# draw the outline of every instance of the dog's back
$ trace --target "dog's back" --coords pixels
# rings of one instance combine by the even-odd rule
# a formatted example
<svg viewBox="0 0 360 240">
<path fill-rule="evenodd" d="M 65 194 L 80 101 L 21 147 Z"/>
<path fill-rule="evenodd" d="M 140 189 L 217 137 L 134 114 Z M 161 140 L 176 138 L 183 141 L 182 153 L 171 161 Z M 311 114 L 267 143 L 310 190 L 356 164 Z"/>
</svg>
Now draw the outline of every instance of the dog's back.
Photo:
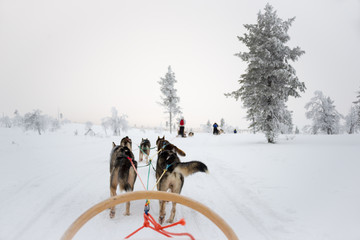
<svg viewBox="0 0 360 240">
<path fill-rule="evenodd" d="M 163 150 L 173 151 L 175 153 L 179 154 L 181 156 L 186 156 L 186 153 L 174 145 L 169 142 L 170 141 L 165 140 L 165 137 L 161 138 L 159 136 L 156 142 L 156 146 L 157 144 L 158 151 L 165 151 Z"/>
<path fill-rule="evenodd" d="M 150 141 L 146 138 L 147 139 L 142 139 L 140 146 L 141 150 L 145 152 L 148 150 L 150 150 L 151 145 Z"/>
<path fill-rule="evenodd" d="M 133 178 L 137 176 L 132 173 L 133 172 L 132 165 L 130 161 L 130 158 L 132 162 L 133 161 L 135 167 L 137 168 L 137 163 L 134 159 L 134 155 L 133 154 L 128 147 L 119 146 L 119 148 L 117 151 L 116 156 L 111 174 L 110 184 L 113 185 L 119 184 L 120 190 L 129 191 L 131 191 L 133 187 L 132 181 L 132 177 Z"/>
</svg>

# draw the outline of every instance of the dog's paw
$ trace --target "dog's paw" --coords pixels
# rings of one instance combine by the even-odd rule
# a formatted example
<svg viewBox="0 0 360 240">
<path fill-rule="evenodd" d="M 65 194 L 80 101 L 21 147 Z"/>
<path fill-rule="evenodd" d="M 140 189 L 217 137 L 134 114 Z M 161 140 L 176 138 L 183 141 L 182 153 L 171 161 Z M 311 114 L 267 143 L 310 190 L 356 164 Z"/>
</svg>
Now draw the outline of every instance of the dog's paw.
<svg viewBox="0 0 360 240">
<path fill-rule="evenodd" d="M 160 216 L 159 219 L 159 223 L 162 225 L 164 221 L 164 216 Z"/>
<path fill-rule="evenodd" d="M 114 218 L 115 214 L 115 211 L 110 211 L 109 215 L 111 217 L 109 218 Z"/>
<path fill-rule="evenodd" d="M 126 216 L 130 216 L 130 212 L 126 212 L 122 215 Z"/>
<path fill-rule="evenodd" d="M 165 223 L 171 223 L 169 224 L 173 223 L 173 219 L 169 219 L 165 221 L 167 222 Z"/>
</svg>

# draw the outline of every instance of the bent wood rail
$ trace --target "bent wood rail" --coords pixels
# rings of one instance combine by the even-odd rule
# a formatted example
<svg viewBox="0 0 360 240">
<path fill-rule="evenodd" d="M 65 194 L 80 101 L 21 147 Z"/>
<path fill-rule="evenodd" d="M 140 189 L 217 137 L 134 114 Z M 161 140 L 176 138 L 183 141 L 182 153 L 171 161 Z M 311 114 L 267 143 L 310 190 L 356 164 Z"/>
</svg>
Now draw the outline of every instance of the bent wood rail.
<svg viewBox="0 0 360 240">
<path fill-rule="evenodd" d="M 101 212 L 111 207 L 125 202 L 144 199 L 155 199 L 176 202 L 197 211 L 202 214 L 214 223 L 224 234 L 229 240 L 238 240 L 237 236 L 230 226 L 217 214 L 207 207 L 201 203 L 184 196 L 177 194 L 165 192 L 157 191 L 136 191 L 122 194 L 112 197 L 97 204 L 90 208 L 74 221 L 66 231 L 60 240 L 68 240 L 72 239 L 74 235 L 78 232 L 81 227 L 92 218 Z"/>
</svg>

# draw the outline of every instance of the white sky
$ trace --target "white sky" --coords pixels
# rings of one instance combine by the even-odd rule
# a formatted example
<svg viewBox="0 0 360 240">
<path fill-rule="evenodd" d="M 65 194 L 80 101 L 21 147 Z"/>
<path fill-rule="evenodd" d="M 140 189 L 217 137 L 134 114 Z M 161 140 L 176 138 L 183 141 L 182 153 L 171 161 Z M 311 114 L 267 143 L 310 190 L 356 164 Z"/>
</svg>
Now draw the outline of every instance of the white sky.
<svg viewBox="0 0 360 240">
<path fill-rule="evenodd" d="M 121 113 L 127 114 L 130 124 L 141 126 L 155 126 L 164 125 L 168 118 L 161 106 L 156 103 L 160 101 L 159 79 L 167 73 L 167 67 L 171 65 L 177 80 L 176 86 L 187 126 L 196 128 L 208 121 L 217 122 L 223 117 L 227 123 L 245 129 L 248 125 L 244 118 L 246 112 L 240 101 L 225 97 L 224 93 L 236 90 L 241 86 L 237 82 L 247 65 L 233 54 L 248 49 L 236 38 L 246 33 L 243 24 L 256 23 L 257 13 L 263 10 L 267 2 L 273 5 L 282 19 L 297 17 L 289 31 L 291 39 L 288 45 L 292 47 L 298 46 L 307 52 L 294 65 L 300 80 L 306 83 L 307 91 L 298 99 L 291 99 L 288 103 L 289 109 L 294 111 L 294 123 L 300 128 L 307 123 L 304 106 L 311 98 L 315 90 L 320 90 L 333 99 L 339 112 L 346 115 L 360 88 L 360 0 L 295 0 L 257 1 L 223 0 L 219 1 L 191 0 L 172 1 L 168 0 L 108 0 L 104 1 L 74 0 L 51 1 L 45 0 L 0 0 L 0 113 L 11 116 L 16 108 L 22 114 L 38 109 L 49 115 L 56 116 L 58 111 L 71 121 L 100 123 L 102 117 L 110 116 L 113 105 Z"/>
</svg>

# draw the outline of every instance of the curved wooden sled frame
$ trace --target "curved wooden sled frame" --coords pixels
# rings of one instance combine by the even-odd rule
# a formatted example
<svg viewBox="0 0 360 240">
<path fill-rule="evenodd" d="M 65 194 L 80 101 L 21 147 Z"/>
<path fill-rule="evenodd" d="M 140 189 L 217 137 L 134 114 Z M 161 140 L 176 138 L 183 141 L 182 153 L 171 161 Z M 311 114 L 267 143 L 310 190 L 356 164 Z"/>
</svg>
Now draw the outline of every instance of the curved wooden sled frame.
<svg viewBox="0 0 360 240">
<path fill-rule="evenodd" d="M 232 229 L 220 216 L 204 205 L 196 201 L 184 196 L 177 194 L 167 192 L 157 191 L 136 191 L 122 194 L 112 197 L 97 204 L 92 207 L 85 212 L 73 222 L 64 234 L 60 240 L 68 240 L 72 239 L 74 235 L 78 232 L 81 227 L 92 218 L 101 212 L 113 206 L 130 201 L 145 199 L 155 199 L 169 201 L 173 201 L 193 209 L 197 211 L 202 214 L 214 223 L 225 235 L 228 239 L 233 240 L 238 240 L 238 239 L 235 233 Z"/>
</svg>

